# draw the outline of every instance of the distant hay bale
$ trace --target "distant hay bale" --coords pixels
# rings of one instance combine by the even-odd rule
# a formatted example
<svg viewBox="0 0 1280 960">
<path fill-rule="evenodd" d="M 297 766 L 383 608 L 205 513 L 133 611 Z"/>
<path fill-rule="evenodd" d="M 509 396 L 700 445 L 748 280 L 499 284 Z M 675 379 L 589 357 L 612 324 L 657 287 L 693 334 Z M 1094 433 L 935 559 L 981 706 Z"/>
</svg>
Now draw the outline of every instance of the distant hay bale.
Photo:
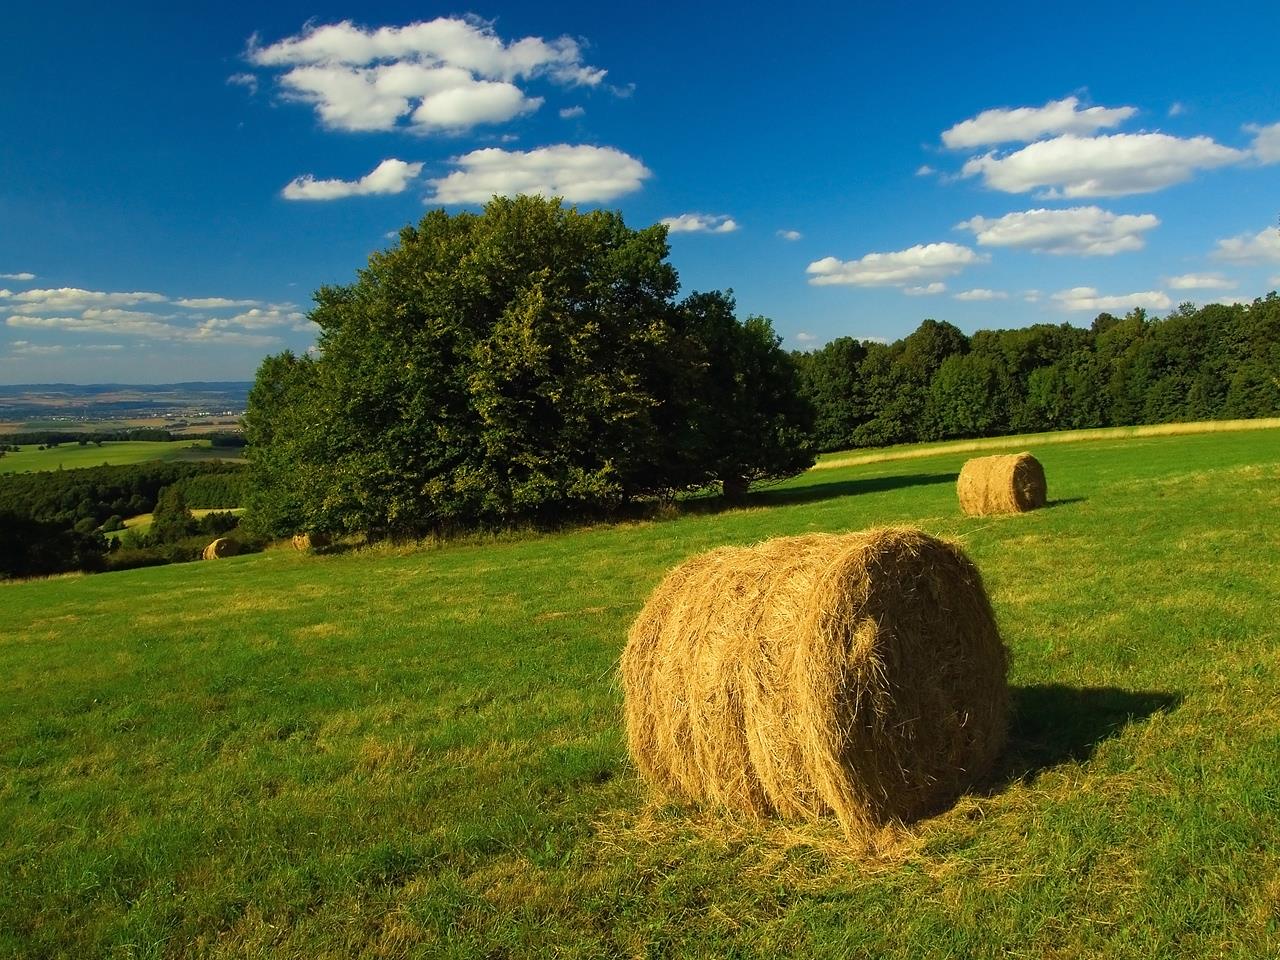
<svg viewBox="0 0 1280 960">
<path fill-rule="evenodd" d="M 292 545 L 295 550 L 302 552 L 326 548 L 332 542 L 326 534 L 318 532 L 295 534 L 292 539 Z"/>
<path fill-rule="evenodd" d="M 239 546 L 235 540 L 223 537 L 214 540 L 204 550 L 202 556 L 205 560 L 217 559 L 236 555 L 239 551 Z"/>
<path fill-rule="evenodd" d="M 1045 506 L 1047 493 L 1043 466 L 1029 452 L 1010 455 L 1000 455 L 970 459 L 964 465 L 957 480 L 957 493 L 962 510 L 970 516 L 1025 512 Z"/>
<path fill-rule="evenodd" d="M 644 777 L 670 795 L 753 813 L 813 818 L 833 814 L 850 837 L 867 839 L 888 822 L 908 822 L 945 807 L 988 772 L 1005 739 L 1007 719 L 1007 657 L 978 571 L 958 547 L 912 529 L 881 529 L 840 536 L 821 534 L 771 540 L 748 548 L 721 548 L 694 557 L 671 571 L 648 600 L 632 627 L 621 661 L 629 751 Z"/>
</svg>

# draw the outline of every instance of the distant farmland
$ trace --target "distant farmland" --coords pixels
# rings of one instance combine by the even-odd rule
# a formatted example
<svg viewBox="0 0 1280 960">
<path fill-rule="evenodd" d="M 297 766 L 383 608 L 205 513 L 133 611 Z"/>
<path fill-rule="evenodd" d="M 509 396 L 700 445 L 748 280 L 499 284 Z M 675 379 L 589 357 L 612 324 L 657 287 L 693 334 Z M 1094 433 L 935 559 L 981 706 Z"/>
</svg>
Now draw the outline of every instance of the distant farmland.
<svg viewBox="0 0 1280 960">
<path fill-rule="evenodd" d="M 52 448 L 41 450 L 38 445 L 25 445 L 17 452 L 9 452 L 0 458 L 0 473 L 20 473 L 110 465 L 125 465 L 153 461 L 239 460 L 240 448 L 212 448 L 210 440 L 178 440 L 174 441 L 110 441 L 83 445 L 68 443 Z"/>
</svg>

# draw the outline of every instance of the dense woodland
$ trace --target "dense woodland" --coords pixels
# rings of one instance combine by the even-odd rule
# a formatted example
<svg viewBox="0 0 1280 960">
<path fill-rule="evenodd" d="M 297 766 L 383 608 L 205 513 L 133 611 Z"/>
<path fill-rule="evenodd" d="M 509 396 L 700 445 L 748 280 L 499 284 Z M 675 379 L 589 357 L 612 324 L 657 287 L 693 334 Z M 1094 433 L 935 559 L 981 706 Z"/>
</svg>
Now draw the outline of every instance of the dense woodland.
<svg viewBox="0 0 1280 960">
<path fill-rule="evenodd" d="M 910 336 L 889 345 L 840 337 L 818 351 L 791 354 L 801 375 L 802 392 L 815 408 L 814 444 L 824 451 L 919 441 L 1096 427 L 1275 416 L 1280 415 L 1280 298 L 1273 292 L 1249 305 L 1183 306 L 1164 319 L 1154 319 L 1138 308 L 1122 318 L 1101 313 L 1088 328 L 1043 324 L 1008 330 L 981 330 L 969 337 L 950 324 L 927 320 Z"/>
<path fill-rule="evenodd" d="M 115 569 L 196 558 L 209 537 L 230 530 L 235 521 L 224 514 L 195 520 L 190 508 L 235 508 L 244 501 L 245 465 L 208 461 L 190 463 L 161 462 L 0 475 L 0 576 L 27 576 L 73 570 Z M 102 532 L 120 529 L 125 518 L 155 511 L 167 497 L 172 521 L 165 521 L 163 510 L 147 536 L 125 535 L 131 539 L 119 545 L 110 544 Z"/>
</svg>

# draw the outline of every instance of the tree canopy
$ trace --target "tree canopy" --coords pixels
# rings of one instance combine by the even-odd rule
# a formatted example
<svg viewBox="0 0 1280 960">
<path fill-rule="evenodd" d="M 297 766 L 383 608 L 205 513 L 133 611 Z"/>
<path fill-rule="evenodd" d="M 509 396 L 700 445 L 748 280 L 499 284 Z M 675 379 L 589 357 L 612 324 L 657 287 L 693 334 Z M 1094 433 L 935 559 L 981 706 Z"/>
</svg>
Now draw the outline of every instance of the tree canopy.
<svg viewBox="0 0 1280 960">
<path fill-rule="evenodd" d="M 751 481 L 792 474 L 809 466 L 810 408 L 800 397 L 795 369 L 765 318 L 736 319 L 731 295 L 704 292 L 677 302 L 678 276 L 669 261 L 665 226 L 629 229 L 617 212 L 580 212 L 555 200 L 494 198 L 480 214 L 431 211 L 387 250 L 373 254 L 354 284 L 318 290 L 312 318 L 321 330 L 316 357 L 281 354 L 262 363 L 245 418 L 251 468 L 250 510 L 259 529 L 278 534 L 304 529 L 418 533 L 446 527 L 593 516 L 631 500 L 722 483 L 733 493 Z"/>
</svg>

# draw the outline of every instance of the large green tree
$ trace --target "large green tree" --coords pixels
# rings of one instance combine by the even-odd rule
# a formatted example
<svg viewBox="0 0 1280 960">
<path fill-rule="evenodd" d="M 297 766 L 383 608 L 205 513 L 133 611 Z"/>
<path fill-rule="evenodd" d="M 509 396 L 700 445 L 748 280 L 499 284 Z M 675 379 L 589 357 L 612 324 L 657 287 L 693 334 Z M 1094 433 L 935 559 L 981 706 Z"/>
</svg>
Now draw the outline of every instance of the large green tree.
<svg viewBox="0 0 1280 960">
<path fill-rule="evenodd" d="M 553 199 L 494 199 L 480 214 L 432 211 L 388 250 L 373 254 L 353 285 L 320 289 L 312 318 L 321 330 L 316 358 L 272 357 L 262 365 L 246 416 L 256 526 L 265 533 L 309 529 L 415 533 L 452 527 L 589 516 L 631 500 L 738 478 L 752 480 L 794 473 L 808 465 L 807 409 L 795 401 L 794 372 L 765 322 L 735 319 L 731 300 L 677 302 L 678 276 L 669 262 L 665 226 L 631 229 L 612 211 L 580 212 Z"/>
</svg>

